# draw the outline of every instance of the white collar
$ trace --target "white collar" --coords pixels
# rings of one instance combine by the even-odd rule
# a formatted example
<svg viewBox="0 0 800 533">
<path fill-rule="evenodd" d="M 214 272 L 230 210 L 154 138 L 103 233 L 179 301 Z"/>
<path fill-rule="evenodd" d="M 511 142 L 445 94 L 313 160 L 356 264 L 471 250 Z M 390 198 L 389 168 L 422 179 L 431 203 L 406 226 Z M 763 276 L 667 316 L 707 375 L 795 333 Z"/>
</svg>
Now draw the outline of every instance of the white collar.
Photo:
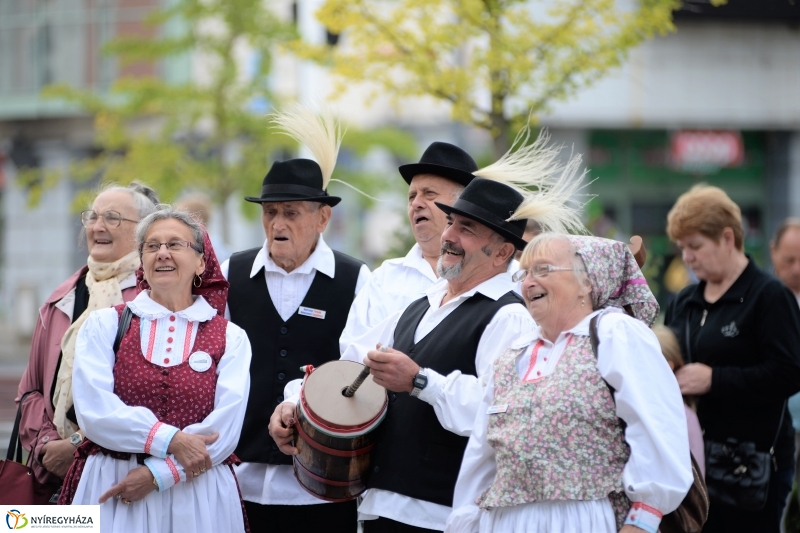
<svg viewBox="0 0 800 533">
<path fill-rule="evenodd" d="M 503 272 L 479 284 L 475 287 L 456 297 L 452 301 L 464 300 L 473 296 L 478 292 L 496 301 L 507 293 L 513 290 L 515 286 L 511 281 L 510 277 L 507 272 Z M 441 278 L 434 284 L 425 291 L 431 307 L 438 308 L 448 288 L 448 280 Z"/>
<path fill-rule="evenodd" d="M 143 291 L 127 304 L 135 314 L 141 318 L 152 320 L 164 318 L 168 316 L 175 315 L 193 322 L 204 322 L 212 319 L 217 313 L 215 309 L 210 306 L 202 296 L 193 295 L 194 302 L 187 308 L 173 313 L 173 312 L 151 299 L 149 291 Z"/>
<path fill-rule="evenodd" d="M 295 269 L 288 273 L 276 264 L 269 255 L 268 250 L 268 242 L 266 239 L 264 244 L 257 254 L 251 269 L 250 277 L 252 278 L 263 268 L 268 272 L 273 272 L 281 274 L 285 276 L 297 273 L 302 274 L 311 274 L 315 270 L 320 272 L 334 279 L 335 271 L 335 260 L 333 252 L 324 240 L 320 233 L 315 249 L 308 258 L 308 259 Z"/>
<path fill-rule="evenodd" d="M 569 330 L 561 332 L 556 339 L 556 343 L 568 334 L 579 336 L 589 336 L 589 328 L 592 317 L 611 312 L 622 312 L 621 308 L 609 307 L 593 311 L 587 316 Z M 542 336 L 541 327 L 537 323 L 535 327 L 523 333 L 511 343 L 510 348 L 514 349 L 523 348 L 538 340 L 543 340 L 545 343 L 552 344 Z"/>
<path fill-rule="evenodd" d="M 424 257 L 421 248 L 417 242 L 412 248 L 411 248 L 402 261 L 403 266 L 414 269 L 418 271 L 433 281 L 437 281 L 438 277 L 427 261 Z"/>
</svg>

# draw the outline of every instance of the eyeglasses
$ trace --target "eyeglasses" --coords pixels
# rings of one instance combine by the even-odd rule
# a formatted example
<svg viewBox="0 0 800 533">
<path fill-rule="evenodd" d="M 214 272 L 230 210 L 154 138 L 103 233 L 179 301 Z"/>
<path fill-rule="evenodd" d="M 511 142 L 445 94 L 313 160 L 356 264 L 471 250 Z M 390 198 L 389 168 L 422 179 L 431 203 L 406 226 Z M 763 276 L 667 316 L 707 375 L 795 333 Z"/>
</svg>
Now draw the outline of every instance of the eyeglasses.
<svg viewBox="0 0 800 533">
<path fill-rule="evenodd" d="M 138 220 L 134 220 L 123 218 L 119 212 L 113 211 L 107 211 L 101 215 L 99 215 L 95 210 L 85 210 L 81 212 L 81 222 L 84 227 L 90 227 L 94 225 L 100 216 L 102 217 L 106 226 L 111 227 L 119 227 L 122 221 L 127 221 L 135 223 L 139 222 Z"/>
<path fill-rule="evenodd" d="M 139 249 L 140 253 L 145 253 L 147 254 L 159 252 L 162 246 L 165 246 L 169 252 L 180 252 L 189 248 L 194 249 L 198 254 L 203 254 L 203 249 L 199 246 L 193 243 L 183 240 L 174 240 L 166 243 L 151 241 L 141 244 Z"/>
<path fill-rule="evenodd" d="M 536 265 L 530 269 L 526 270 L 527 269 L 520 270 L 513 274 L 512 279 L 515 282 L 520 282 L 524 280 L 529 273 L 536 277 L 546 277 L 550 272 L 559 271 L 585 271 L 581 269 L 562 267 L 546 264 L 542 264 L 540 265 Z"/>
</svg>

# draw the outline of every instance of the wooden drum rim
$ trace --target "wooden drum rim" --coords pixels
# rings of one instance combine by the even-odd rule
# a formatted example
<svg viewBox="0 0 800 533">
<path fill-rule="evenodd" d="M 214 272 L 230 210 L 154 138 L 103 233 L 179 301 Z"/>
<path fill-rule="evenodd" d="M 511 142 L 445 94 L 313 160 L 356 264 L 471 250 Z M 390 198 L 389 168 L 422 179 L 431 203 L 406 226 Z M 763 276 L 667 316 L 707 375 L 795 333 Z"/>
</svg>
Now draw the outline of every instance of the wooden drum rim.
<svg viewBox="0 0 800 533">
<path fill-rule="evenodd" d="M 352 426 L 344 426 L 328 422 L 318 417 L 308 405 L 305 400 L 304 392 L 301 391 L 299 406 L 303 414 L 309 423 L 316 429 L 327 435 L 334 437 L 347 437 L 354 438 L 368 433 L 378 426 L 386 415 L 388 403 L 388 398 L 385 399 L 382 407 L 378 414 L 372 419 L 363 424 Z"/>
<path fill-rule="evenodd" d="M 302 427 L 302 424 L 296 424 L 295 428 L 302 439 L 304 443 L 321 452 L 338 457 L 355 457 L 369 453 L 374 449 L 375 445 L 374 443 L 364 447 L 353 450 L 340 450 L 331 448 L 323 445 L 316 441 L 308 435 Z"/>
</svg>

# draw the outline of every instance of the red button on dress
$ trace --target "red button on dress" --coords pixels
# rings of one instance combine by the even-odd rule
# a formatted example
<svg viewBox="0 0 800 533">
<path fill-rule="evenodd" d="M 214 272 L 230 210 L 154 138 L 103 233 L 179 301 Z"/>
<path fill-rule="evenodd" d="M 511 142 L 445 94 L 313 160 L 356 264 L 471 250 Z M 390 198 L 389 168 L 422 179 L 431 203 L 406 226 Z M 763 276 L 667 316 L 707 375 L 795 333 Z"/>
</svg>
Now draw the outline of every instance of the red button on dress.
<svg viewBox="0 0 800 533">
<path fill-rule="evenodd" d="M 165 364 L 168 364 L 170 362 L 169 358 L 165 358 L 164 361 Z"/>
<path fill-rule="evenodd" d="M 177 318 L 173 315 L 174 316 L 170 316 L 169 319 L 170 321 L 174 322 L 176 319 Z"/>
<path fill-rule="evenodd" d="M 172 337 L 168 337 L 167 341 L 168 343 L 172 343 L 173 342 L 173 338 Z"/>
<path fill-rule="evenodd" d="M 171 347 L 167 347 L 166 350 L 167 352 L 171 352 L 172 347 L 171 349 Z"/>
<path fill-rule="evenodd" d="M 537 376 L 540 376 L 541 375 L 541 371 L 537 371 Z"/>
<path fill-rule="evenodd" d="M 174 332 L 175 331 L 175 327 L 174 326 L 170 326 L 169 329 L 170 332 Z"/>
</svg>

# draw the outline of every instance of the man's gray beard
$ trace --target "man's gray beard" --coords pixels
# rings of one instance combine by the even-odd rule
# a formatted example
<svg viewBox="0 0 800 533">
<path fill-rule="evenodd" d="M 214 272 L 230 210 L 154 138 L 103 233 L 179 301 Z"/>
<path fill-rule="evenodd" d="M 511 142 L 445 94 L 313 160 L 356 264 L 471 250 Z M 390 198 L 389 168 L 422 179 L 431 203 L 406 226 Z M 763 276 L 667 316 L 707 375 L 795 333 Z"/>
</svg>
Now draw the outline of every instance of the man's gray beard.
<svg viewBox="0 0 800 533">
<path fill-rule="evenodd" d="M 441 255 L 438 261 L 437 266 L 437 274 L 442 278 L 448 280 L 454 279 L 458 277 L 461 273 L 463 269 L 463 264 L 464 260 L 463 255 L 461 260 L 457 263 L 453 265 L 447 267 L 443 265 L 443 259 L 444 255 Z"/>
</svg>

